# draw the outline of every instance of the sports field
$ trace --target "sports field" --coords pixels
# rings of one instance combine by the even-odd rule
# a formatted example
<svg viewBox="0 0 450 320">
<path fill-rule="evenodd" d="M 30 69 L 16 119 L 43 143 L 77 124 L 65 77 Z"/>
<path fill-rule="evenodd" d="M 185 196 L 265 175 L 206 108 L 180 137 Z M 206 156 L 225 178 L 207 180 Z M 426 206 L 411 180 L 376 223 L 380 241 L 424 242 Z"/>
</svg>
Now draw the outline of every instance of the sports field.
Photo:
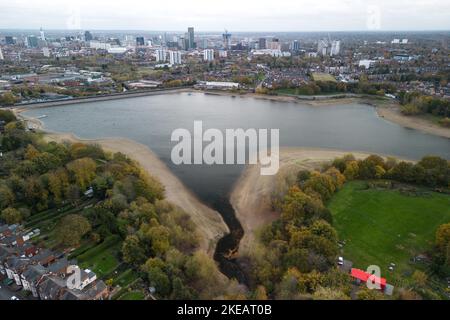
<svg viewBox="0 0 450 320">
<path fill-rule="evenodd" d="M 314 81 L 332 82 L 336 82 L 336 80 L 331 74 L 325 73 L 312 73 L 312 77 Z"/>
<path fill-rule="evenodd" d="M 391 263 L 396 264 L 395 275 L 409 275 L 415 268 L 409 262 L 411 258 L 430 249 L 434 240 L 435 232 L 439 225 L 450 222 L 450 196 L 420 189 L 418 193 L 408 193 L 393 189 L 379 189 L 373 188 L 367 189 L 365 182 L 349 182 L 333 197 L 328 206 L 333 213 L 334 225 L 338 232 L 340 240 L 344 242 L 343 251 L 344 258 L 352 261 L 354 266 L 365 269 L 370 265 L 378 265 L 384 274 L 388 273 L 388 268 Z"/>
</svg>

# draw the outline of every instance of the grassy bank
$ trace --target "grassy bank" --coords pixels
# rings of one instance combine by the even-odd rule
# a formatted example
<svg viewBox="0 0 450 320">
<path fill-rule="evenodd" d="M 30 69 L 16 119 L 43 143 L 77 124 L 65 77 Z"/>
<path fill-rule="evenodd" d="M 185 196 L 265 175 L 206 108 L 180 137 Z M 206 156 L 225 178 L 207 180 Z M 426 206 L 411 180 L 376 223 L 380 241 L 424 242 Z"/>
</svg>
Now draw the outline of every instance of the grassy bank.
<svg viewBox="0 0 450 320">
<path fill-rule="evenodd" d="M 416 267 L 410 262 L 412 258 L 431 249 L 435 233 L 439 225 L 450 221 L 450 196 L 429 191 L 425 189 L 419 189 L 415 192 L 405 192 L 404 190 L 368 188 L 366 182 L 348 182 L 343 189 L 336 194 L 330 202 L 328 207 L 333 212 L 334 224 L 339 234 L 340 241 L 346 241 L 343 250 L 345 258 L 353 261 L 354 266 L 365 269 L 370 265 L 379 265 L 384 275 L 389 274 L 388 268 L 391 263 L 397 264 L 394 273 L 402 276 L 411 274 Z"/>
</svg>

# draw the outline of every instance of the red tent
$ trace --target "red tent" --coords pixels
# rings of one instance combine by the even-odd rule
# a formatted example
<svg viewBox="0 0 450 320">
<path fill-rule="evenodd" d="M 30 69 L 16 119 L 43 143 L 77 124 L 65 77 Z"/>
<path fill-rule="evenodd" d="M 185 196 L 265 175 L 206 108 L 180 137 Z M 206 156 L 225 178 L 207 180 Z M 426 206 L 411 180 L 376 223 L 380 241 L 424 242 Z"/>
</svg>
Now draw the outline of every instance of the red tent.
<svg viewBox="0 0 450 320">
<path fill-rule="evenodd" d="M 353 268 L 351 270 L 351 276 L 361 281 L 362 282 L 366 282 L 370 279 L 371 283 L 379 284 L 381 288 L 381 290 L 384 290 L 386 286 L 387 282 L 385 278 L 381 278 L 370 274 L 362 270 Z"/>
</svg>

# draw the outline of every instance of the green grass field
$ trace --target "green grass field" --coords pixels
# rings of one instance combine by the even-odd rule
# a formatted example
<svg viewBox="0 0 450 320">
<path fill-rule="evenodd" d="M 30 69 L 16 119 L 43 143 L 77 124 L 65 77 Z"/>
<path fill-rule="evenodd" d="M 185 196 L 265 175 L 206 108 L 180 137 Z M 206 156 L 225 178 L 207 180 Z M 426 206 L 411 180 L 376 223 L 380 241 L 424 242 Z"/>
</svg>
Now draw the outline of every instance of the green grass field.
<svg viewBox="0 0 450 320">
<path fill-rule="evenodd" d="M 82 268 L 89 268 L 93 270 L 97 275 L 100 278 L 104 277 L 112 272 L 118 267 L 120 263 L 118 259 L 118 255 L 121 247 L 120 239 L 117 237 L 111 236 L 113 237 L 108 238 L 102 243 L 90 249 L 76 257 Z"/>
<path fill-rule="evenodd" d="M 127 270 L 122 273 L 121 273 L 115 278 L 113 283 L 114 285 L 118 285 L 122 287 L 125 287 L 129 285 L 138 279 L 138 275 L 135 271 L 131 269 L 127 269 Z"/>
<path fill-rule="evenodd" d="M 128 292 L 119 297 L 118 301 L 119 300 L 144 300 L 145 298 L 145 294 L 140 291 L 131 291 L 133 292 Z"/>
<path fill-rule="evenodd" d="M 434 240 L 435 232 L 439 225 L 450 222 L 450 196 L 431 192 L 427 192 L 422 196 L 407 195 L 397 190 L 379 189 L 365 189 L 366 182 L 349 182 L 333 197 L 328 206 L 333 213 L 334 225 L 338 232 L 340 240 L 346 242 L 343 248 L 344 258 L 352 261 L 355 267 L 365 269 L 370 265 L 379 265 L 386 278 L 402 278 L 412 273 L 416 267 L 409 262 L 411 258 L 430 249 Z M 390 263 L 395 263 L 397 266 L 393 273 L 389 274 L 388 269 Z"/>
<path fill-rule="evenodd" d="M 312 77 L 314 81 L 331 82 L 337 82 L 335 78 L 330 74 L 326 73 L 314 73 L 313 72 Z"/>
</svg>

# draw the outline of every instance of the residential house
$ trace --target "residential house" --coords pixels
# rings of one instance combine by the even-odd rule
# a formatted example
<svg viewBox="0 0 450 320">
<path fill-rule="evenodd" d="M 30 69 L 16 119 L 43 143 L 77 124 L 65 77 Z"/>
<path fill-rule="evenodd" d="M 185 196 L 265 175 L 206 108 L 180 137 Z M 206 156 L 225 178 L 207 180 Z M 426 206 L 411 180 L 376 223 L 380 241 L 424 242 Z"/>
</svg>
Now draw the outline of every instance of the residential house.
<svg viewBox="0 0 450 320">
<path fill-rule="evenodd" d="M 31 258 L 34 264 L 35 263 L 39 264 L 43 266 L 48 266 L 48 265 L 56 260 L 56 258 L 53 252 L 47 249 L 41 249 L 36 255 Z"/>
<path fill-rule="evenodd" d="M 39 297 L 38 290 L 38 284 L 42 277 L 46 274 L 48 274 L 48 269 L 40 265 L 29 265 L 27 269 L 21 274 L 21 280 L 23 287 L 24 290 L 31 291 L 34 297 Z"/>
<path fill-rule="evenodd" d="M 54 275 L 44 275 L 38 283 L 38 294 L 41 300 L 59 300 L 63 293 L 66 288 L 66 281 L 58 276 Z"/>
<path fill-rule="evenodd" d="M 47 269 L 48 269 L 49 273 L 60 276 L 64 278 L 67 274 L 67 269 L 70 264 L 67 258 L 65 257 L 62 258 L 49 265 Z"/>
<path fill-rule="evenodd" d="M 22 285 L 20 276 L 31 262 L 30 258 L 21 256 L 20 257 L 16 256 L 10 256 L 10 257 L 6 259 L 6 261 L 4 265 L 8 278 L 14 280 L 18 286 Z"/>
</svg>

